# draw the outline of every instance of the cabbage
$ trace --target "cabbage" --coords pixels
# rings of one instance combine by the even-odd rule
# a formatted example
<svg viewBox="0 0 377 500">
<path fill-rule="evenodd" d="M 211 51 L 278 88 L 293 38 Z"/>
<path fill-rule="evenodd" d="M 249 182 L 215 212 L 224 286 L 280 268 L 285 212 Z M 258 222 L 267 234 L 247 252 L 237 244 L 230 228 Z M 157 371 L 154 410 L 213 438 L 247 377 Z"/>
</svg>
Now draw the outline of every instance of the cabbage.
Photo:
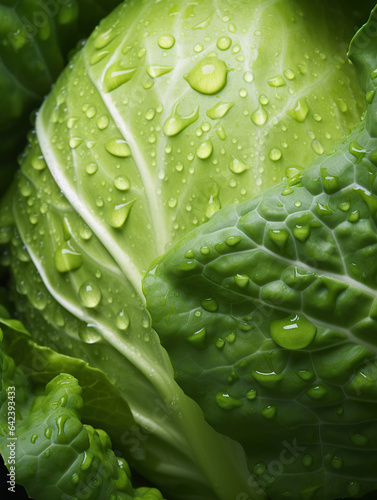
<svg viewBox="0 0 377 500">
<path fill-rule="evenodd" d="M 86 494 L 81 482 L 66 481 L 65 469 L 94 484 L 90 498 L 114 500 L 133 489 L 119 490 L 115 477 L 123 476 L 115 456 L 123 456 L 131 466 L 173 499 L 239 500 L 271 498 L 335 499 L 340 496 L 358 497 L 376 488 L 375 427 L 375 261 L 374 128 L 374 27 L 376 13 L 353 41 L 351 66 L 345 53 L 360 15 L 351 4 L 292 1 L 233 0 L 186 2 L 128 0 L 104 19 L 58 80 L 38 114 L 16 181 L 3 200 L 0 216 L 2 264 L 9 267 L 17 317 L 26 327 L 15 327 L 4 309 L 3 358 L 16 366 L 12 377 L 4 368 L 0 436 L 0 451 L 7 460 L 6 388 L 11 382 L 25 399 L 20 409 L 19 436 L 26 438 L 18 450 L 26 471 L 21 478 L 31 495 L 55 495 L 56 467 L 61 464 L 60 492 L 73 498 Z M 63 384 L 73 401 L 82 390 L 82 401 L 58 409 L 86 439 L 80 453 L 90 449 L 96 464 L 109 472 L 102 486 L 83 475 L 78 462 L 68 458 L 75 434 L 44 460 L 38 459 L 50 444 L 29 435 L 34 424 L 42 438 L 44 423 L 60 420 L 48 407 L 52 397 L 57 402 Z M 254 314 L 267 304 L 271 312 L 256 325 Z M 288 324 L 299 333 L 286 341 L 284 335 Z M 90 376 L 99 391 L 90 391 Z M 25 372 L 34 384 L 23 384 Z"/>
</svg>

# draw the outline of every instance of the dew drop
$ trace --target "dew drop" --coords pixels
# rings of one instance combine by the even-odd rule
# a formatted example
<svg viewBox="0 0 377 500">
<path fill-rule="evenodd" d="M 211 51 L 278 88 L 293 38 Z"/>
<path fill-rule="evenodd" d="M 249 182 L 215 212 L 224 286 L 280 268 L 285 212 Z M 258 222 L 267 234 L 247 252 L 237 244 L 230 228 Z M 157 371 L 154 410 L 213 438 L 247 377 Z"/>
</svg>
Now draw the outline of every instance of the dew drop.
<svg viewBox="0 0 377 500">
<path fill-rule="evenodd" d="M 61 273 L 71 272 L 81 267 L 82 263 L 82 258 L 80 253 L 78 252 L 68 243 L 62 245 L 55 251 L 54 258 L 54 264 L 57 271 Z"/>
<path fill-rule="evenodd" d="M 282 154 L 281 150 L 277 148 L 274 148 L 270 150 L 269 155 L 270 160 L 271 160 L 275 162 L 281 159 L 282 155 Z"/>
<path fill-rule="evenodd" d="M 88 175 L 92 175 L 96 173 L 98 169 L 98 165 L 94 163 L 93 163 L 86 165 L 85 169 Z"/>
<path fill-rule="evenodd" d="M 159 37 L 158 42 L 159 47 L 167 50 L 173 47 L 175 43 L 175 38 L 173 35 L 169 34 L 164 34 Z"/>
<path fill-rule="evenodd" d="M 229 168 L 232 172 L 236 174 L 240 174 L 246 171 L 251 167 L 242 161 L 236 158 L 233 158 L 229 164 Z"/>
<path fill-rule="evenodd" d="M 309 107 L 305 99 L 302 99 L 298 100 L 294 109 L 288 111 L 288 115 L 295 119 L 296 121 L 300 123 L 304 122 L 309 112 Z"/>
<path fill-rule="evenodd" d="M 263 108 L 261 107 L 253 112 L 251 115 L 251 119 L 255 125 L 259 126 L 263 126 L 267 121 L 268 117 L 267 111 Z"/>
<path fill-rule="evenodd" d="M 126 158 L 131 156 L 131 151 L 129 146 L 127 142 L 123 139 L 112 139 L 105 143 L 105 148 L 109 153 L 113 155 L 113 156 Z"/>
<path fill-rule="evenodd" d="M 224 51 L 230 48 L 232 41 L 230 37 L 225 36 L 220 38 L 217 41 L 217 46 L 220 50 Z"/>
<path fill-rule="evenodd" d="M 163 128 L 164 134 L 170 137 L 177 135 L 181 132 L 191 124 L 195 122 L 199 117 L 199 106 L 196 107 L 192 114 L 184 117 L 179 115 L 177 109 L 178 105 L 177 103 L 174 107 L 171 115 L 166 121 Z"/>
<path fill-rule="evenodd" d="M 219 119 L 225 116 L 228 112 L 235 104 L 232 100 L 231 102 L 222 102 L 218 103 L 213 107 L 209 110 L 206 112 L 207 116 L 213 120 Z"/>
<path fill-rule="evenodd" d="M 129 189 L 130 187 L 130 182 L 128 178 L 124 176 L 119 176 L 114 179 L 114 187 L 120 191 L 125 191 Z"/>
<path fill-rule="evenodd" d="M 97 119 L 97 126 L 99 130 L 103 130 L 107 128 L 109 124 L 109 119 L 107 115 L 103 115 Z"/>
<path fill-rule="evenodd" d="M 243 406 L 243 402 L 237 399 L 230 396 L 229 394 L 221 392 L 217 392 L 215 399 L 217 405 L 221 408 L 227 410 L 231 410 L 235 408 Z"/>
<path fill-rule="evenodd" d="M 284 348 L 292 350 L 301 349 L 305 348 L 311 344 L 315 337 L 318 329 L 303 315 L 294 314 L 286 318 L 274 320 L 270 323 L 270 330 L 271 336 L 275 343 Z"/>
<path fill-rule="evenodd" d="M 128 329 L 130 323 L 130 319 L 125 308 L 123 308 L 117 315 L 115 319 L 115 322 L 116 326 L 119 330 L 124 331 Z"/>
<path fill-rule="evenodd" d="M 117 61 L 107 69 L 104 78 L 104 88 L 105 92 L 110 92 L 116 89 L 122 85 L 130 81 L 136 72 L 138 68 L 125 68 L 125 61 Z"/>
<path fill-rule="evenodd" d="M 47 165 L 45 161 L 43 156 L 38 156 L 33 158 L 32 157 L 31 164 L 32 166 L 35 170 L 40 171 L 44 170 L 45 169 Z"/>
<path fill-rule="evenodd" d="M 110 208 L 107 215 L 108 221 L 111 227 L 118 229 L 122 227 L 125 223 L 129 216 L 130 212 L 135 200 L 131 200 L 131 201 L 121 204 L 116 205 Z"/>
<path fill-rule="evenodd" d="M 203 142 L 199 145 L 198 146 L 196 150 L 197 157 L 203 160 L 209 158 L 211 155 L 213 151 L 213 146 L 212 141 L 208 140 Z"/>
<path fill-rule="evenodd" d="M 218 304 L 216 300 L 210 297 L 209 298 L 205 298 L 201 300 L 201 307 L 207 311 L 212 312 L 216 312 L 218 309 Z"/>
<path fill-rule="evenodd" d="M 278 75 L 267 80 L 268 84 L 272 87 L 279 87 L 287 85 L 284 79 L 281 75 Z"/>
<path fill-rule="evenodd" d="M 210 95 L 217 93 L 223 89 L 227 82 L 227 68 L 224 62 L 215 57 L 207 57 L 198 63 L 190 72 L 187 76 L 186 79 L 190 86 L 199 93 Z"/>
<path fill-rule="evenodd" d="M 101 335 L 99 331 L 92 325 L 88 324 L 83 326 L 79 329 L 79 336 L 85 343 L 89 344 L 93 344 L 101 340 Z"/>
<path fill-rule="evenodd" d="M 175 68 L 173 67 L 167 67 L 156 65 L 150 65 L 152 66 L 148 66 L 146 71 L 151 78 L 157 78 L 169 73 Z"/>
<path fill-rule="evenodd" d="M 100 290 L 97 284 L 90 280 L 88 280 L 80 286 L 79 293 L 79 297 L 81 302 L 84 307 L 89 308 L 94 308 L 98 306 L 101 300 L 102 295 Z"/>
</svg>

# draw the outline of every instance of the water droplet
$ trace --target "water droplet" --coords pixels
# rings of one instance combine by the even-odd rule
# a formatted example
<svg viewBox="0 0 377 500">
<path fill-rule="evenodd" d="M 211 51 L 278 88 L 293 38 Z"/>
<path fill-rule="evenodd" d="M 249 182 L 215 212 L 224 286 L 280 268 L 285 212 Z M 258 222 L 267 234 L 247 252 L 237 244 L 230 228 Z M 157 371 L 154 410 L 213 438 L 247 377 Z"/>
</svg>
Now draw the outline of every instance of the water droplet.
<svg viewBox="0 0 377 500">
<path fill-rule="evenodd" d="M 118 34 L 119 33 L 112 28 L 109 29 L 99 34 L 95 39 L 94 45 L 95 49 L 99 50 L 107 46 Z"/>
<path fill-rule="evenodd" d="M 130 187 L 130 182 L 128 178 L 124 176 L 119 176 L 114 179 L 114 187 L 120 191 L 125 191 L 129 189 Z"/>
<path fill-rule="evenodd" d="M 119 330 L 124 331 L 128 329 L 130 323 L 130 319 L 125 308 L 123 308 L 117 315 L 115 321 L 116 326 Z"/>
<path fill-rule="evenodd" d="M 88 280 L 80 286 L 79 292 L 79 296 L 80 300 L 84 307 L 89 308 L 94 308 L 98 306 L 101 300 L 102 295 L 100 290 L 98 286 L 94 281 Z"/>
<path fill-rule="evenodd" d="M 184 117 L 179 115 L 177 109 L 179 104 L 176 104 L 170 117 L 166 121 L 164 125 L 163 130 L 166 135 L 170 137 L 177 135 L 181 132 L 191 124 L 195 122 L 199 117 L 199 106 L 196 107 L 192 114 Z"/>
<path fill-rule="evenodd" d="M 253 112 L 251 115 L 251 119 L 255 125 L 260 126 L 264 125 L 267 121 L 268 117 L 267 111 L 263 108 L 261 107 Z"/>
<path fill-rule="evenodd" d="M 284 71 L 284 76 L 289 80 L 293 80 L 295 78 L 295 74 L 292 70 L 288 69 Z"/>
<path fill-rule="evenodd" d="M 88 175 L 92 175 L 96 173 L 98 169 L 98 165 L 94 163 L 93 163 L 86 165 L 85 169 Z"/>
<path fill-rule="evenodd" d="M 231 410 L 235 408 L 243 406 L 243 402 L 237 399 L 230 396 L 229 394 L 221 392 L 217 392 L 215 399 L 217 405 L 221 408 L 227 410 Z"/>
<path fill-rule="evenodd" d="M 352 481 L 348 483 L 347 488 L 348 495 L 353 496 L 354 496 L 358 495 L 361 489 L 360 483 L 357 481 Z"/>
<path fill-rule="evenodd" d="M 104 51 L 93 53 L 89 61 L 92 66 L 96 64 L 102 60 L 109 55 L 110 51 L 108 50 L 104 50 Z"/>
<path fill-rule="evenodd" d="M 352 223 L 354 223 L 358 222 L 360 218 L 360 214 L 359 210 L 355 210 L 351 212 L 347 220 Z"/>
<path fill-rule="evenodd" d="M 286 349 L 294 350 L 306 348 L 314 339 L 318 329 L 303 315 L 296 314 L 283 319 L 273 320 L 270 324 L 270 331 L 272 339 L 280 346 Z"/>
<path fill-rule="evenodd" d="M 149 121 L 153 119 L 155 117 L 156 113 L 155 109 L 152 108 L 148 110 L 145 115 L 145 118 Z"/>
<path fill-rule="evenodd" d="M 116 205 L 110 208 L 107 215 L 108 221 L 111 227 L 118 229 L 122 227 L 125 223 L 129 216 L 130 212 L 135 200 L 131 200 L 131 201 L 121 204 Z"/>
<path fill-rule="evenodd" d="M 277 409 L 276 406 L 272 405 L 268 405 L 261 410 L 261 414 L 264 418 L 269 419 L 274 419 L 277 413 Z"/>
<path fill-rule="evenodd" d="M 218 136 L 221 140 L 225 140 L 226 138 L 226 134 L 223 128 L 223 126 L 222 128 L 221 126 L 216 129 L 216 132 Z"/>
<path fill-rule="evenodd" d="M 287 85 L 284 79 L 281 75 L 278 75 L 267 80 L 268 84 L 272 87 L 279 87 Z"/>
<path fill-rule="evenodd" d="M 69 145 L 71 149 L 76 149 L 83 141 L 83 139 L 79 137 L 72 137 L 69 141 Z"/>
<path fill-rule="evenodd" d="M 351 435 L 351 438 L 352 442 L 358 446 L 365 446 L 368 442 L 368 438 L 364 435 L 356 433 L 355 433 Z"/>
<path fill-rule="evenodd" d="M 45 161 L 43 156 L 38 156 L 33 158 L 32 157 L 31 164 L 32 166 L 35 170 L 40 171 L 44 170 L 45 169 L 47 165 Z"/>
<path fill-rule="evenodd" d="M 83 325 L 79 330 L 79 336 L 84 342 L 88 344 L 92 344 L 96 343 L 102 339 L 101 335 L 99 331 L 93 325 L 87 324 L 89 325 Z"/>
<path fill-rule="evenodd" d="M 322 155 L 324 152 L 325 151 L 323 146 L 318 140 L 314 140 L 313 142 L 312 140 L 311 146 L 314 152 L 319 155 Z"/>
<path fill-rule="evenodd" d="M 205 298 L 201 300 L 201 304 L 202 308 L 210 312 L 216 312 L 218 309 L 218 304 L 216 300 L 210 297 L 211 298 Z"/>
<path fill-rule="evenodd" d="M 225 116 L 228 112 L 235 104 L 233 101 L 231 102 L 223 102 L 217 103 L 214 107 L 207 111 L 207 116 L 213 120 L 219 119 Z"/>
<path fill-rule="evenodd" d="M 202 348 L 206 347 L 206 334 L 207 332 L 205 327 L 194 333 L 187 338 L 187 341 L 197 348 Z"/>
<path fill-rule="evenodd" d="M 193 49 L 194 49 L 195 52 L 198 53 L 202 52 L 204 48 L 202 44 L 196 44 Z"/>
<path fill-rule="evenodd" d="M 54 257 L 54 264 L 57 271 L 61 273 L 70 272 L 75 270 L 81 267 L 82 263 L 82 258 L 80 253 L 79 253 L 67 242 L 59 247 L 55 252 Z"/>
<path fill-rule="evenodd" d="M 246 398 L 249 400 L 253 400 L 257 397 L 258 393 L 256 389 L 253 389 L 249 390 L 246 394 Z"/>
<path fill-rule="evenodd" d="M 220 50 L 224 51 L 230 48 L 232 41 L 230 37 L 225 36 L 220 38 L 217 41 L 217 46 Z"/>
<path fill-rule="evenodd" d="M 126 158 L 131 156 L 131 151 L 129 146 L 127 142 L 123 139 L 112 139 L 105 143 L 105 148 L 108 152 L 114 156 L 119 157 Z"/>
<path fill-rule="evenodd" d="M 342 458 L 337 456 L 334 456 L 331 460 L 331 466 L 336 469 L 340 469 L 343 465 L 344 462 Z"/>
<path fill-rule="evenodd" d="M 309 112 L 309 107 L 305 99 L 299 99 L 296 104 L 296 105 L 294 109 L 288 111 L 288 115 L 295 119 L 296 121 L 300 123 L 304 122 Z"/>
<path fill-rule="evenodd" d="M 229 165 L 229 169 L 234 173 L 236 174 L 240 174 L 244 172 L 250 168 L 251 167 L 242 161 L 236 158 L 233 158 L 230 163 Z"/>
<path fill-rule="evenodd" d="M 249 71 L 248 71 L 244 73 L 243 78 L 246 83 L 250 83 L 252 82 L 254 77 L 253 78 L 253 74 Z"/>
<path fill-rule="evenodd" d="M 168 200 L 168 206 L 171 208 L 175 208 L 177 206 L 178 200 L 175 198 L 173 197 Z"/>
<path fill-rule="evenodd" d="M 125 68 L 125 61 L 117 61 L 107 69 L 104 78 L 104 88 L 105 92 L 110 92 L 116 89 L 122 85 L 130 81 L 136 72 L 138 68 Z"/>
<path fill-rule="evenodd" d="M 270 160 L 271 160 L 275 162 L 281 159 L 282 155 L 282 154 L 281 150 L 277 148 L 274 148 L 270 150 L 269 155 Z"/>
<path fill-rule="evenodd" d="M 109 124 L 109 118 L 107 115 L 103 115 L 97 119 L 97 126 L 99 130 L 103 130 L 107 128 Z"/>
<path fill-rule="evenodd" d="M 62 415 L 56 418 L 57 430 L 58 430 L 57 435 L 57 439 L 58 443 L 62 442 L 66 444 L 66 437 L 64 429 L 64 426 L 66 422 L 70 417 L 67 415 Z"/>
<path fill-rule="evenodd" d="M 249 276 L 247 275 L 242 275 L 238 274 L 234 277 L 236 285 L 241 288 L 244 288 L 248 285 L 249 281 Z"/>
<path fill-rule="evenodd" d="M 156 65 L 151 65 L 153 66 L 148 66 L 146 70 L 148 74 L 151 78 L 157 78 L 169 73 L 175 68 L 173 67 L 167 67 Z"/>
<path fill-rule="evenodd" d="M 211 155 L 213 151 L 213 146 L 211 141 L 209 140 L 208 140 L 203 142 L 199 145 L 198 146 L 196 150 L 197 157 L 203 160 L 209 158 Z"/>
<path fill-rule="evenodd" d="M 347 112 L 348 108 L 347 104 L 346 103 L 343 99 L 338 99 L 337 101 L 337 105 L 340 111 L 343 113 Z"/>
<path fill-rule="evenodd" d="M 310 467 L 313 463 L 313 457 L 311 455 L 307 454 L 302 457 L 302 462 L 305 467 Z"/>
<path fill-rule="evenodd" d="M 158 45 L 163 49 L 169 49 L 173 47 L 176 41 L 174 36 L 170 34 L 163 34 L 165 35 L 161 35 L 158 40 Z"/>
<path fill-rule="evenodd" d="M 306 392 L 306 393 L 311 399 L 315 400 L 320 399 L 324 397 L 328 394 L 329 391 L 327 387 L 321 384 L 320 384 L 310 387 Z"/>
<path fill-rule="evenodd" d="M 215 57 L 207 57 L 198 63 L 189 73 L 186 78 L 187 81 L 192 88 L 198 92 L 209 95 L 215 94 L 223 89 L 227 82 L 227 68 L 224 62 Z"/>
<path fill-rule="evenodd" d="M 376 94 L 376 90 L 371 90 L 373 91 L 369 91 L 366 96 L 367 103 L 370 104 L 372 103 Z"/>
</svg>

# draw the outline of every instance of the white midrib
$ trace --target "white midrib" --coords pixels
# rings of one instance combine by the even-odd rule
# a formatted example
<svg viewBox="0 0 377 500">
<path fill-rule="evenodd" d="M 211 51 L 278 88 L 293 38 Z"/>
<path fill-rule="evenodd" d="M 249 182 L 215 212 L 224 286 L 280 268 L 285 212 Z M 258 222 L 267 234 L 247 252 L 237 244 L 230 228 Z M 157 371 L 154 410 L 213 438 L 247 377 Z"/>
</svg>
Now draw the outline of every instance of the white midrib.
<svg viewBox="0 0 377 500">
<path fill-rule="evenodd" d="M 100 224 L 98 219 L 91 212 L 78 195 L 77 191 L 73 189 L 66 176 L 62 172 L 62 168 L 49 142 L 47 132 L 44 126 L 42 117 L 44 106 L 37 115 L 36 126 L 37 134 L 41 150 L 46 161 L 49 166 L 49 170 L 55 181 L 69 202 L 75 210 L 89 226 L 104 245 L 107 250 L 117 263 L 125 276 L 130 282 L 137 292 L 143 299 L 141 284 L 142 277 L 138 268 L 134 265 L 133 259 L 128 255 L 124 248 L 119 247 L 103 225 Z"/>
</svg>

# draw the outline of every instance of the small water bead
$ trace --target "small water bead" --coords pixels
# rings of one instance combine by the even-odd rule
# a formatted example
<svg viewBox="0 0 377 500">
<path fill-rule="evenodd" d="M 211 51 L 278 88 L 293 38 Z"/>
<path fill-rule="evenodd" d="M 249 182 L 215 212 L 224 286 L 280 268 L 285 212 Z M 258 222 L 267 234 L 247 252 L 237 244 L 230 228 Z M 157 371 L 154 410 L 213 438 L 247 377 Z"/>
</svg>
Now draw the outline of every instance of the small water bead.
<svg viewBox="0 0 377 500">
<path fill-rule="evenodd" d="M 305 454 L 302 458 L 302 462 L 305 467 L 310 467 L 313 463 L 313 457 L 309 454 Z"/>
<path fill-rule="evenodd" d="M 145 113 L 145 117 L 148 121 L 152 120 L 155 116 L 156 114 L 156 110 L 152 108 L 150 109 Z"/>
<path fill-rule="evenodd" d="M 316 154 L 321 155 L 323 154 L 325 150 L 323 146 L 318 140 L 314 140 L 313 142 L 312 140 L 311 146 L 313 150 Z"/>
<path fill-rule="evenodd" d="M 249 281 L 249 276 L 247 275 L 243 275 L 237 274 L 234 278 L 236 285 L 241 288 L 245 288 L 248 285 Z"/>
<path fill-rule="evenodd" d="M 177 205 L 178 201 L 177 199 L 172 197 L 168 201 L 168 206 L 171 208 L 175 208 Z"/>
<path fill-rule="evenodd" d="M 130 157 L 131 155 L 131 151 L 129 146 L 127 142 L 123 139 L 112 139 L 107 142 L 104 144 L 106 151 L 107 151 L 114 156 L 124 158 Z"/>
<path fill-rule="evenodd" d="M 167 50 L 173 47 L 176 41 L 174 36 L 170 34 L 164 34 L 159 37 L 158 42 L 159 47 Z"/>
<path fill-rule="evenodd" d="M 182 172 L 182 171 L 184 167 L 182 163 L 180 162 L 178 162 L 175 167 L 175 168 L 178 172 Z"/>
<path fill-rule="evenodd" d="M 89 118 L 93 118 L 97 113 L 97 110 L 95 106 L 92 106 L 88 108 L 86 112 L 86 116 Z"/>
<path fill-rule="evenodd" d="M 202 94 L 211 95 L 216 93 L 223 89 L 227 82 L 227 77 L 228 69 L 223 61 L 215 57 L 208 57 L 197 63 L 187 76 L 186 79 L 189 84 L 193 89 Z"/>
<path fill-rule="evenodd" d="M 131 201 L 121 204 L 116 205 L 110 208 L 108 212 L 107 217 L 109 223 L 112 228 L 116 229 L 120 229 L 124 225 L 128 218 L 132 207 L 136 200 L 131 200 Z"/>
<path fill-rule="evenodd" d="M 230 171 L 236 174 L 241 174 L 246 171 L 249 170 L 250 166 L 244 162 L 236 158 L 234 158 L 230 161 L 229 166 Z"/>
<path fill-rule="evenodd" d="M 86 224 L 84 227 L 80 228 L 80 229 L 79 233 L 81 238 L 86 241 L 90 240 L 90 239 L 92 236 L 92 231 Z"/>
<path fill-rule="evenodd" d="M 221 126 L 216 129 L 216 133 L 221 140 L 225 140 L 226 138 L 226 134 L 224 129 Z M 220 153 L 225 154 L 225 151 L 225 150 L 220 151 L 222 152 Z"/>
<path fill-rule="evenodd" d="M 131 80 L 138 68 L 129 68 L 125 67 L 125 62 L 121 60 L 116 62 L 108 68 L 105 74 L 104 79 L 104 88 L 105 92 L 110 92 L 116 89 Z"/>
<path fill-rule="evenodd" d="M 284 79 L 281 75 L 278 75 L 267 80 L 267 83 L 272 87 L 281 87 L 286 85 L 286 83 Z"/>
<path fill-rule="evenodd" d="M 207 311 L 212 312 L 216 312 L 218 309 L 218 305 L 217 301 L 213 298 L 209 297 L 210 298 L 205 298 L 201 300 L 201 307 Z"/>
<path fill-rule="evenodd" d="M 47 166 L 46 161 L 45 161 L 43 156 L 32 157 L 31 164 L 32 166 L 35 170 L 40 171 L 44 170 Z"/>
<path fill-rule="evenodd" d="M 339 469 L 343 466 L 344 462 L 342 458 L 337 456 L 334 456 L 331 460 L 331 466 L 335 469 Z"/>
<path fill-rule="evenodd" d="M 57 271 L 61 273 L 71 272 L 81 267 L 82 263 L 82 258 L 81 254 L 71 247 L 67 241 L 67 244 L 62 245 L 55 251 L 54 258 L 54 264 Z"/>
<path fill-rule="evenodd" d="M 217 103 L 214 107 L 207 111 L 207 116 L 213 120 L 219 119 L 225 116 L 229 111 L 235 104 L 233 100 L 229 102 L 221 102 Z"/>
<path fill-rule="evenodd" d="M 125 191 L 129 189 L 130 187 L 130 182 L 128 178 L 124 176 L 119 176 L 114 179 L 114 187 L 119 190 L 121 191 Z"/>
<path fill-rule="evenodd" d="M 209 132 L 211 129 L 211 124 L 208 122 L 204 122 L 201 126 L 202 130 L 205 132 Z"/>
<path fill-rule="evenodd" d="M 115 321 L 116 326 L 119 330 L 123 331 L 127 330 L 130 324 L 130 319 L 126 309 L 123 308 L 117 315 Z"/>
<path fill-rule="evenodd" d="M 194 346 L 198 348 L 202 348 L 206 346 L 206 335 L 207 331 L 205 327 L 203 327 L 198 331 L 189 336 L 186 340 L 192 344 Z"/>
<path fill-rule="evenodd" d="M 171 72 L 174 68 L 175 67 L 168 67 L 157 65 L 150 65 L 152 66 L 148 66 L 146 70 L 148 74 L 151 78 L 158 78 L 162 76 Z"/>
<path fill-rule="evenodd" d="M 292 70 L 288 69 L 284 71 L 284 76 L 289 80 L 293 80 L 295 78 L 295 74 Z"/>
<path fill-rule="evenodd" d="M 358 495 L 361 489 L 360 483 L 357 481 L 352 481 L 347 485 L 347 489 L 348 495 L 353 496 L 354 496 Z"/>
<path fill-rule="evenodd" d="M 256 389 L 250 389 L 246 394 L 246 398 L 251 401 L 255 399 L 257 397 L 258 393 Z"/>
<path fill-rule="evenodd" d="M 318 329 L 303 315 L 296 314 L 283 319 L 273 320 L 270 324 L 270 331 L 272 339 L 282 348 L 293 350 L 306 348 L 314 339 Z"/>
<path fill-rule="evenodd" d="M 203 160 L 206 159 L 210 157 L 213 151 L 213 145 L 211 141 L 207 140 L 202 143 L 197 147 L 196 151 L 197 157 Z"/>
<path fill-rule="evenodd" d="M 306 392 L 306 393 L 311 399 L 316 400 L 321 399 L 327 395 L 329 391 L 327 387 L 321 384 L 319 384 L 309 388 Z"/>
<path fill-rule="evenodd" d="M 305 99 L 299 99 L 296 104 L 295 108 L 291 110 L 288 111 L 289 116 L 290 116 L 300 123 L 304 122 L 309 112 L 309 107 Z"/>
<path fill-rule="evenodd" d="M 358 446 L 365 446 L 368 442 L 368 438 L 364 435 L 356 433 L 355 433 L 351 435 L 351 438 L 352 442 Z"/>
<path fill-rule="evenodd" d="M 243 78 L 246 83 L 251 83 L 253 81 L 254 77 L 252 73 L 253 72 L 248 71 L 244 73 Z"/>
<path fill-rule="evenodd" d="M 95 65 L 96 64 L 102 60 L 110 54 L 110 51 L 108 50 L 103 50 L 103 51 L 92 54 L 92 55 L 89 62 L 91 66 Z"/>
<path fill-rule="evenodd" d="M 269 99 L 264 95 L 259 96 L 259 99 L 258 99 L 261 105 L 267 105 L 269 103 Z"/>
<path fill-rule="evenodd" d="M 88 280 L 80 286 L 79 292 L 79 296 L 80 300 L 84 307 L 89 308 L 94 308 L 98 306 L 101 300 L 102 296 L 101 292 L 98 286 L 94 281 Z"/>
<path fill-rule="evenodd" d="M 202 52 L 204 48 L 202 44 L 196 44 L 193 49 L 196 53 L 198 53 Z"/>
<path fill-rule="evenodd" d="M 92 175 L 96 173 L 98 169 L 98 165 L 94 163 L 93 163 L 86 165 L 85 169 L 88 175 Z"/>
<path fill-rule="evenodd" d="M 241 98 L 243 98 L 247 97 L 248 93 L 246 89 L 240 89 L 239 94 Z"/>
<path fill-rule="evenodd" d="M 219 391 L 216 395 L 215 400 L 217 405 L 221 408 L 227 410 L 231 410 L 235 408 L 243 406 L 243 402 L 233 397 L 226 393 L 220 392 Z"/>
<path fill-rule="evenodd" d="M 261 107 L 253 112 L 251 115 L 251 119 L 255 125 L 259 126 L 263 126 L 267 121 L 268 117 L 267 111 L 263 108 Z"/>
<path fill-rule="evenodd" d="M 88 344 L 92 344 L 96 343 L 102 339 L 102 337 L 99 331 L 93 325 L 87 324 L 89 325 L 82 326 L 79 330 L 79 336 L 84 342 Z"/>
<path fill-rule="evenodd" d="M 313 119 L 318 122 L 322 121 L 322 119 L 321 115 L 320 115 L 316 113 L 313 114 Z"/>
<path fill-rule="evenodd" d="M 118 32 L 116 31 L 115 31 L 112 27 L 105 31 L 104 31 L 98 35 L 95 39 L 94 46 L 97 50 L 99 50 L 105 47 L 117 36 L 118 36 Z"/>
<path fill-rule="evenodd" d="M 224 51 L 230 48 L 232 41 L 230 37 L 226 36 L 222 37 L 217 40 L 217 46 L 220 50 Z"/>
<path fill-rule="evenodd" d="M 78 137 L 74 137 L 69 140 L 69 145 L 71 149 L 75 149 L 82 144 L 83 140 L 82 138 Z"/>
<path fill-rule="evenodd" d="M 282 155 L 282 154 L 281 150 L 277 148 L 274 148 L 270 150 L 269 155 L 270 160 L 271 160 L 275 162 L 281 159 Z"/>
<path fill-rule="evenodd" d="M 232 50 L 233 54 L 238 54 L 241 50 L 241 46 L 239 44 L 235 44 L 237 45 L 233 46 Z"/>
<path fill-rule="evenodd" d="M 277 407 L 273 405 L 268 405 L 261 410 L 261 414 L 264 418 L 269 419 L 274 419 L 277 414 Z"/>
</svg>

